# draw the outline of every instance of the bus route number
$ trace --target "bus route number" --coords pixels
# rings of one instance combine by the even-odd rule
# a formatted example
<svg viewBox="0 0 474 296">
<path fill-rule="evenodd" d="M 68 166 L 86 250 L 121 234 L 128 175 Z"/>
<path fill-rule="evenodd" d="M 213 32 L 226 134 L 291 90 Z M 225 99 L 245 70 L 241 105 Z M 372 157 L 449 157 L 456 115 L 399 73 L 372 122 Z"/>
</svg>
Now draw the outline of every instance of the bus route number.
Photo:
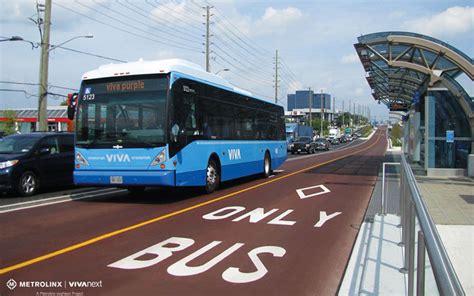
<svg viewBox="0 0 474 296">
<path fill-rule="evenodd" d="M 95 99 L 95 94 L 84 94 L 83 96 L 83 100 L 86 101 L 90 101 Z"/>
</svg>

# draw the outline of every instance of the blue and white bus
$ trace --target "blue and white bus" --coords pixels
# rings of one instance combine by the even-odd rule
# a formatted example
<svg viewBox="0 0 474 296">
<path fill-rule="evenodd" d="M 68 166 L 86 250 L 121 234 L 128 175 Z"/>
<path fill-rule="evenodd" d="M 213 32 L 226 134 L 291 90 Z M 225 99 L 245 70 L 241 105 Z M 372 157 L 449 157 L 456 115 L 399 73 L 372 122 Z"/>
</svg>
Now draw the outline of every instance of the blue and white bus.
<svg viewBox="0 0 474 296">
<path fill-rule="evenodd" d="M 284 115 L 283 107 L 256 98 L 248 92 L 236 88 L 219 76 L 204 71 L 198 66 L 185 60 L 166 60 L 105 65 L 84 74 L 80 91 L 70 105 L 71 117 L 76 113 L 76 133 L 74 181 L 76 185 L 115 186 L 136 190 L 149 186 L 203 186 L 207 192 L 212 192 L 218 188 L 220 182 L 255 174 L 267 176 L 284 162 L 287 156 L 286 149 Z"/>
</svg>

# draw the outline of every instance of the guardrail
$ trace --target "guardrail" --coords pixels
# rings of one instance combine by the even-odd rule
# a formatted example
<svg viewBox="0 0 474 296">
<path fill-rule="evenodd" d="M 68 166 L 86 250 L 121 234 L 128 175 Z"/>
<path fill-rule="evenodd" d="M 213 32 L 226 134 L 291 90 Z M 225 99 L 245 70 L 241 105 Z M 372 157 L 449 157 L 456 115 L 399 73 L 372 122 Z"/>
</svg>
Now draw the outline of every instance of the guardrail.
<svg viewBox="0 0 474 296">
<path fill-rule="evenodd" d="M 404 265 L 399 271 L 408 274 L 408 295 L 414 295 L 416 283 L 416 295 L 425 295 L 426 278 L 431 270 L 436 283 L 436 287 L 440 295 L 466 295 L 455 272 L 440 238 L 435 225 L 420 194 L 413 172 L 402 153 L 401 157 L 400 188 L 400 225 L 402 228 L 402 242 L 398 245 L 404 247 Z M 415 264 L 415 247 L 416 249 L 416 267 Z M 427 250 L 428 258 L 424 257 Z M 382 207 L 382 214 L 386 210 Z M 382 200 L 382 204 L 385 204 L 385 200 Z"/>
</svg>

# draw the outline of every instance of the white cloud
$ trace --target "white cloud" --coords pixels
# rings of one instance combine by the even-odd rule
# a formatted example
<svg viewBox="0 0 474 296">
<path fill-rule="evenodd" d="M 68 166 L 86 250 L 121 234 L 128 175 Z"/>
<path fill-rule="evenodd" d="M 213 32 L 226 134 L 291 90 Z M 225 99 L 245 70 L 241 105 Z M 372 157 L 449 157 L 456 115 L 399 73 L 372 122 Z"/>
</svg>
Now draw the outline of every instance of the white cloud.
<svg viewBox="0 0 474 296">
<path fill-rule="evenodd" d="M 358 55 L 355 53 L 351 53 L 353 54 L 348 54 L 343 56 L 341 59 L 341 63 L 346 64 L 352 64 L 359 63 L 360 60 L 359 59 Z"/>
<path fill-rule="evenodd" d="M 404 27 L 408 30 L 428 35 L 439 36 L 451 36 L 454 34 L 462 34 L 473 30 L 474 20 L 474 7 L 464 7 L 454 6 L 456 7 L 451 7 L 440 13 L 432 16 L 415 19 L 404 23 Z"/>
<path fill-rule="evenodd" d="M 298 9 L 293 7 L 289 7 L 284 9 L 279 10 L 272 7 L 268 7 L 265 11 L 265 14 L 261 17 L 260 21 L 263 23 L 270 24 L 278 26 L 284 26 L 299 19 L 303 16 L 302 12 Z"/>
<path fill-rule="evenodd" d="M 304 19 L 304 15 L 300 9 L 293 7 L 289 7 L 281 9 L 276 9 L 272 7 L 267 7 L 263 15 L 257 19 L 253 19 L 247 16 L 241 15 L 237 13 L 234 16 L 231 20 L 239 29 L 241 31 L 250 36 L 277 35 L 283 35 L 290 31 L 292 26 L 299 24 L 300 21 Z"/>
<path fill-rule="evenodd" d="M 165 59 L 177 58 L 177 54 L 173 51 L 169 50 L 162 50 L 155 53 L 154 58 L 158 60 Z"/>
<path fill-rule="evenodd" d="M 364 94 L 364 89 L 362 88 L 356 88 L 355 90 L 355 94 L 358 96 L 360 96 Z"/>
</svg>

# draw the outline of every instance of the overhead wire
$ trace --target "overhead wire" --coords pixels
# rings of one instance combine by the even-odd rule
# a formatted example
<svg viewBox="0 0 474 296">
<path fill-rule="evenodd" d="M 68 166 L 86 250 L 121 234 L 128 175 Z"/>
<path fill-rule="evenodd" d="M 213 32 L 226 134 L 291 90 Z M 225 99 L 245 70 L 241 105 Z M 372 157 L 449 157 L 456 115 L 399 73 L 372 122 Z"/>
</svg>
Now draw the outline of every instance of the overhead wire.
<svg viewBox="0 0 474 296">
<path fill-rule="evenodd" d="M 194 51 L 197 49 L 186 46 L 182 46 L 174 44 L 167 42 L 148 37 L 149 36 L 141 35 L 136 33 L 109 23 L 99 20 L 82 13 L 75 10 L 69 8 L 59 3 L 55 2 L 54 6 L 55 5 L 71 12 L 82 16 L 93 21 L 109 27 L 113 28 L 117 30 L 146 40 L 161 44 L 163 44 L 189 51 Z"/>
<path fill-rule="evenodd" d="M 145 3 L 157 9 L 159 9 L 163 8 L 171 13 L 171 14 L 166 15 L 172 17 L 179 22 L 181 22 L 189 26 L 202 33 L 203 28 L 196 25 L 192 23 L 186 21 L 186 19 L 182 17 L 177 17 L 173 15 L 178 12 L 175 11 L 177 10 L 167 6 L 163 3 L 157 6 L 157 5 L 150 3 L 152 1 L 146 0 L 145 1 Z M 183 4 L 177 4 L 182 6 L 184 10 L 185 2 L 181 3 Z M 203 20 L 199 19 L 199 23 L 203 22 L 201 21 Z M 156 4 L 159 1 L 155 1 Z M 188 29 L 190 28 L 185 28 Z"/>
<path fill-rule="evenodd" d="M 146 31 L 141 28 L 126 22 L 122 20 L 102 12 L 76 0 L 75 1 L 76 3 L 94 12 L 113 20 L 121 24 L 131 27 L 136 30 L 148 34 L 152 35 L 156 37 L 162 38 L 179 46 L 189 47 L 188 45 L 174 40 L 167 37 L 162 36 Z M 132 18 L 108 7 L 106 9 L 122 16 L 128 19 L 139 23 L 153 30 L 162 32 L 166 34 L 170 33 L 165 31 L 160 28 L 156 28 L 152 27 L 147 24 Z M 173 37 L 187 41 L 190 41 L 185 38 L 178 35 L 174 35 Z M 118 4 L 124 6 L 121 2 L 117 1 Z M 127 8 L 133 11 L 133 9 Z"/>
</svg>

